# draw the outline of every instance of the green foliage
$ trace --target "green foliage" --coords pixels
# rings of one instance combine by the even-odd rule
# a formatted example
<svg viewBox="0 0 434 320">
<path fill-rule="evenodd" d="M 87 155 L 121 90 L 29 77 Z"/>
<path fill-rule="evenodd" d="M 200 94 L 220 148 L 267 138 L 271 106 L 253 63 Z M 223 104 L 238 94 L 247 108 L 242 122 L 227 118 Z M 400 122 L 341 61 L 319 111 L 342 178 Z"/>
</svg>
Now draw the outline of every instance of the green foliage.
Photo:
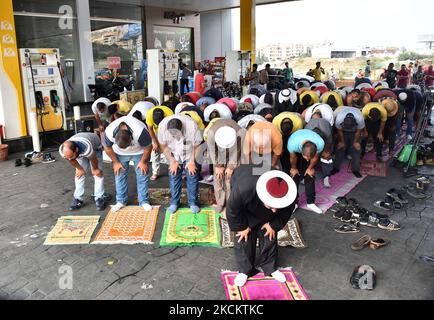
<svg viewBox="0 0 434 320">
<path fill-rule="evenodd" d="M 399 55 L 399 61 L 416 60 L 424 59 L 429 57 L 430 56 L 424 55 L 423 55 L 413 52 L 404 52 Z"/>
</svg>

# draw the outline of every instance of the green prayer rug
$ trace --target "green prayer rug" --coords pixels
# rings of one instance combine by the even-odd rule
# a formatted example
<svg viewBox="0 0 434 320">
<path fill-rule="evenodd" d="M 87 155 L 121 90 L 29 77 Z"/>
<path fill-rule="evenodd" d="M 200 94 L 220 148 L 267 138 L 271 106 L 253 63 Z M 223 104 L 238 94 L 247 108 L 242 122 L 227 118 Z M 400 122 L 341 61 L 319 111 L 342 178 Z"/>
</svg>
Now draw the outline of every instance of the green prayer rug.
<svg viewBox="0 0 434 320">
<path fill-rule="evenodd" d="M 202 208 L 200 213 L 194 215 L 189 208 L 180 208 L 176 213 L 172 214 L 167 210 L 160 243 L 160 246 L 195 246 L 220 247 L 221 236 L 220 234 L 219 219 L 222 215 L 220 213 L 216 214 L 213 208 Z"/>
</svg>

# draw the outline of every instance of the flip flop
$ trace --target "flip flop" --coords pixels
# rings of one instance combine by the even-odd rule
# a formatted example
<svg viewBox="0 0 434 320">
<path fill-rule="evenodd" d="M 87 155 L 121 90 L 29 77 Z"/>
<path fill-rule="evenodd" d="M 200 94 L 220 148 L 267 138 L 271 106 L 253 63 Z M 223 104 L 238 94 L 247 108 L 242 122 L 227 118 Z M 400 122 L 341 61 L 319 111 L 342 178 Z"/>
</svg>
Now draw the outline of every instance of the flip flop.
<svg viewBox="0 0 434 320">
<path fill-rule="evenodd" d="M 391 204 L 384 201 L 376 201 L 373 205 L 376 207 L 381 208 L 381 209 L 389 211 L 393 209 L 393 205 L 391 205 Z"/>
<path fill-rule="evenodd" d="M 365 235 L 359 239 L 351 245 L 351 249 L 357 251 L 361 250 L 370 243 L 372 239 L 371 236 L 367 235 Z"/>
<path fill-rule="evenodd" d="M 350 233 L 356 233 L 360 232 L 360 228 L 358 226 L 351 224 L 344 224 L 334 229 L 337 233 L 343 233 L 341 234 Z"/>
<path fill-rule="evenodd" d="M 389 244 L 391 242 L 388 240 L 379 238 L 377 239 L 373 239 L 369 244 L 370 248 L 375 250 L 385 246 Z"/>
</svg>

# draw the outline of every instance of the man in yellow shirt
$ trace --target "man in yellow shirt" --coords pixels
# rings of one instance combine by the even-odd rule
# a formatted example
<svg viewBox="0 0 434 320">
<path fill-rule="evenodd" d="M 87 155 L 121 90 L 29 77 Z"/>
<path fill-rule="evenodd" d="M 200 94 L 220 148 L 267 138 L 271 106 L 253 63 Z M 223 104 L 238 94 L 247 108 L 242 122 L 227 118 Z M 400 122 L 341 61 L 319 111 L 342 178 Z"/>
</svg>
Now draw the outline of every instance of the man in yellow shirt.
<svg viewBox="0 0 434 320">
<path fill-rule="evenodd" d="M 127 101 L 123 100 L 119 100 L 112 102 L 112 104 L 107 108 L 108 112 L 111 117 L 111 122 L 123 116 L 126 116 L 130 112 L 133 107 L 133 105 Z"/>
<path fill-rule="evenodd" d="M 316 64 L 316 68 L 312 70 L 313 77 L 315 78 L 315 81 L 322 81 L 322 74 L 325 74 L 325 72 L 323 68 L 321 66 L 321 62 L 317 62 Z"/>
<path fill-rule="evenodd" d="M 158 132 L 158 128 L 161 121 L 166 117 L 170 116 L 174 114 L 172 110 L 165 106 L 157 106 L 152 108 L 147 112 L 146 117 L 146 124 L 149 130 L 150 135 L 152 139 L 152 148 L 153 148 L 151 156 L 152 170 L 152 175 L 150 179 L 154 181 L 158 178 L 160 170 L 161 155 L 160 146 L 157 138 L 156 137 Z"/>
<path fill-rule="evenodd" d="M 374 146 L 376 151 L 376 155 L 377 161 L 383 162 L 382 153 L 384 137 L 384 130 L 388 115 L 387 116 L 387 111 L 384 106 L 380 103 L 369 103 L 362 109 L 362 113 L 365 120 L 365 132 L 364 137 L 361 144 L 361 155 L 363 159 L 365 153 L 367 144 L 369 137 L 372 137 L 374 141 Z"/>
</svg>

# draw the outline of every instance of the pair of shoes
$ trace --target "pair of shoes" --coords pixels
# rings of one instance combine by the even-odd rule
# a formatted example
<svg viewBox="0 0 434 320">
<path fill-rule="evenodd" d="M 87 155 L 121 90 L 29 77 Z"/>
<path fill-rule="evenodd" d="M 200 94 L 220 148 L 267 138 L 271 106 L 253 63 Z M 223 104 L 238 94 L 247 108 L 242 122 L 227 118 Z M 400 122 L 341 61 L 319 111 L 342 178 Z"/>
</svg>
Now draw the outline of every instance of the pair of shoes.
<svg viewBox="0 0 434 320">
<path fill-rule="evenodd" d="M 323 212 L 320 208 L 313 203 L 311 204 L 307 204 L 307 208 L 311 211 L 312 211 L 318 214 L 322 214 Z"/>
<path fill-rule="evenodd" d="M 391 241 L 384 239 L 380 238 L 376 239 L 372 239 L 370 235 L 365 235 L 352 244 L 351 248 L 356 251 L 361 251 L 364 247 L 369 246 L 370 248 L 375 250 L 388 245 Z"/>
<path fill-rule="evenodd" d="M 408 204 L 408 200 L 403 197 L 402 193 L 400 193 L 397 189 L 393 188 L 389 190 L 388 190 L 386 194 L 386 196 L 390 197 L 391 198 L 396 202 L 397 202 L 403 205 Z"/>
<path fill-rule="evenodd" d="M 378 225 L 377 223 L 378 228 L 386 230 L 393 231 L 399 230 L 401 229 L 400 225 L 396 222 L 387 218 L 383 218 L 379 220 Z"/>
<path fill-rule="evenodd" d="M 83 201 L 79 200 L 74 198 L 69 208 L 70 212 L 71 211 L 79 210 L 82 207 L 83 203 Z"/>
<path fill-rule="evenodd" d="M 52 153 L 45 153 L 43 156 L 43 158 L 42 163 L 46 164 L 55 162 L 56 161 L 54 157 L 50 154 Z"/>
<path fill-rule="evenodd" d="M 425 199 L 429 196 L 427 194 L 416 187 L 417 186 L 411 185 L 407 185 L 405 188 L 408 195 L 414 198 L 420 200 Z"/>
<path fill-rule="evenodd" d="M 352 233 L 356 233 L 360 232 L 360 228 L 355 224 L 344 224 L 334 229 L 337 233 L 343 233 L 341 234 Z"/>
</svg>

